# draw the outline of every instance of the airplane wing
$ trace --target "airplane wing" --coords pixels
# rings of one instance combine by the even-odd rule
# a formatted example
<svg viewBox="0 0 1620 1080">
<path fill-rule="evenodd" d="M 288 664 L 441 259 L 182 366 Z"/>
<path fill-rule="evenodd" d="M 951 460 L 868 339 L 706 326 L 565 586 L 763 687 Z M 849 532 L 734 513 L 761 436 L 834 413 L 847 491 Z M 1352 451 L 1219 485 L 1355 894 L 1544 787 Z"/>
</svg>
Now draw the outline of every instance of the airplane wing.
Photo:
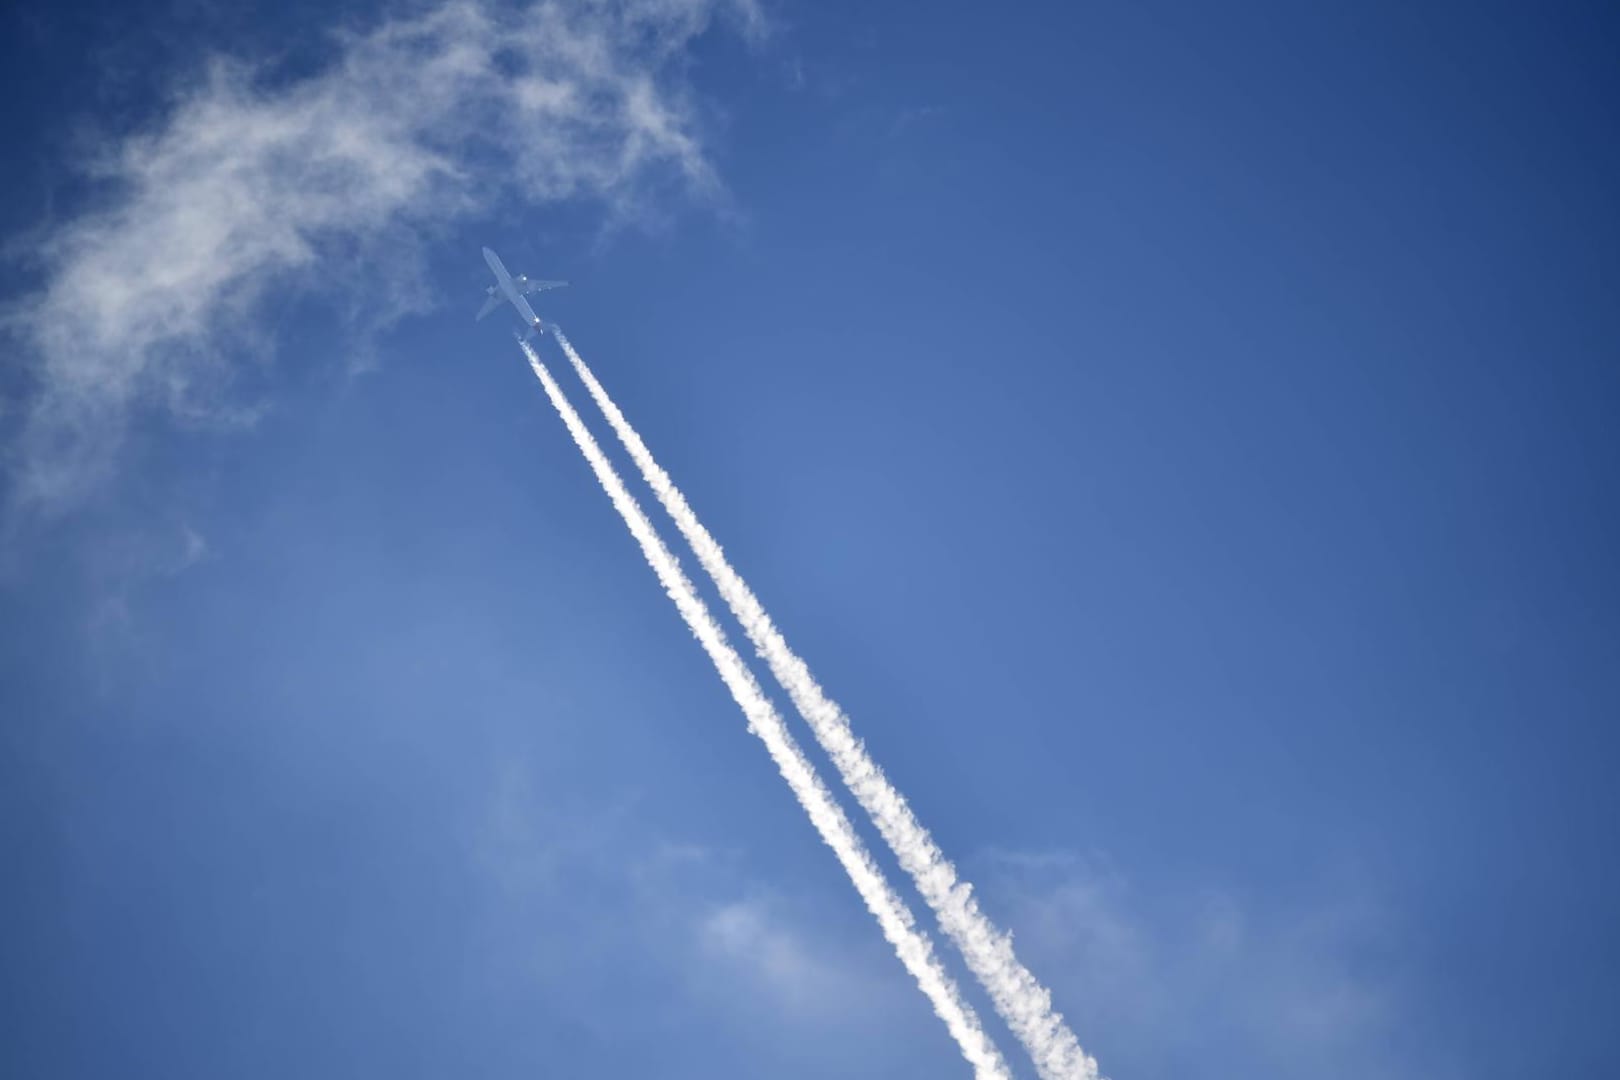
<svg viewBox="0 0 1620 1080">
<path fill-rule="evenodd" d="M 505 298 L 498 291 L 488 297 L 476 316 L 476 320 L 481 320 L 505 302 Z"/>
<path fill-rule="evenodd" d="M 521 289 L 525 294 L 543 291 L 568 285 L 567 281 L 546 281 L 526 280 Z"/>
</svg>

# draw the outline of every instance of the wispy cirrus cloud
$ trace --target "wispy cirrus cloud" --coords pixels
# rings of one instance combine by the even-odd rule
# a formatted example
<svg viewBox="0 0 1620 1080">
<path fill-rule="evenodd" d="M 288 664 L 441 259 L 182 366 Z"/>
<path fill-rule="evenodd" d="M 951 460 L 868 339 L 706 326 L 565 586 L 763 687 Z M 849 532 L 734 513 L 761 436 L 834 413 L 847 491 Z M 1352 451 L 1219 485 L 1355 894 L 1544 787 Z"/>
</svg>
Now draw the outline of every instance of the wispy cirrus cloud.
<svg viewBox="0 0 1620 1080">
<path fill-rule="evenodd" d="M 155 582 L 174 578 L 214 557 L 207 539 L 193 527 L 182 521 L 163 526 L 109 534 L 95 549 L 88 566 L 96 599 L 89 618 L 89 639 L 98 650 L 127 649 L 140 645 L 140 635 L 134 609 L 137 595 Z"/>
<path fill-rule="evenodd" d="M 1306 1075 L 1318 1077 L 1434 1075 L 1434 1064 L 1404 1060 L 1392 1049 L 1399 1024 L 1402 986 L 1392 946 L 1393 930 L 1366 880 L 1343 874 L 1311 902 L 1294 905 L 1261 902 L 1226 889 L 1206 888 L 1184 895 L 1149 894 L 1104 858 L 1067 851 L 993 851 L 982 857 L 985 892 L 1019 929 L 1020 946 L 1038 960 L 1080 1024 L 1097 1033 L 1100 1050 L 1118 1071 L 1178 1072 L 1193 1068 L 1205 1076 Z"/>
<path fill-rule="evenodd" d="M 931 1018 L 877 941 L 866 938 L 864 922 L 850 910 L 830 914 L 823 906 L 785 894 L 760 877 L 746 853 L 705 842 L 658 839 L 658 828 L 634 804 L 617 801 L 571 806 L 539 791 L 524 765 L 506 760 L 488 785 L 483 812 L 472 824 L 467 851 L 481 885 L 480 929 L 488 938 L 488 953 L 477 966 L 478 978 L 509 982 L 585 1025 L 641 1030 L 658 1026 L 667 1010 L 690 1011 L 718 1029 L 768 1030 L 785 1045 L 834 1036 L 857 1044 L 870 1060 L 892 1053 L 903 1063 L 919 1047 L 934 1047 Z M 634 985 L 657 985 L 666 996 L 655 1009 L 626 1010 L 621 995 Z M 617 969 L 617 987 L 602 987 L 598 972 Z M 898 1030 L 905 1034 L 896 1046 L 884 1048 Z"/>
<path fill-rule="evenodd" d="M 335 31 L 337 57 L 323 72 L 279 83 L 242 59 L 217 57 L 154 125 L 108 142 L 87 166 L 113 192 L 97 209 L 45 231 L 31 247 L 43 282 L 37 291 L 7 303 L 3 321 L 29 375 L 23 401 L 13 404 L 7 459 L 15 502 L 38 509 L 70 504 L 105 477 L 132 414 L 149 409 L 191 422 L 250 422 L 253 415 L 229 403 L 234 364 L 271 351 L 254 318 L 272 289 L 329 287 L 380 327 L 428 305 L 420 271 L 422 246 L 456 221 L 510 199 L 532 204 L 569 200 L 599 204 L 610 221 L 632 220 L 672 192 L 710 200 L 721 196 L 682 66 L 686 48 L 719 20 L 753 36 L 764 31 L 754 0 L 536 0 L 448 0 L 364 29 Z"/>
<path fill-rule="evenodd" d="M 768 999 L 772 1006 L 787 1014 L 823 1020 L 869 1006 L 885 997 L 872 985 L 874 980 L 848 957 L 835 954 L 781 910 L 779 902 L 757 891 L 713 904 L 699 917 L 697 938 L 703 960 Z"/>
</svg>

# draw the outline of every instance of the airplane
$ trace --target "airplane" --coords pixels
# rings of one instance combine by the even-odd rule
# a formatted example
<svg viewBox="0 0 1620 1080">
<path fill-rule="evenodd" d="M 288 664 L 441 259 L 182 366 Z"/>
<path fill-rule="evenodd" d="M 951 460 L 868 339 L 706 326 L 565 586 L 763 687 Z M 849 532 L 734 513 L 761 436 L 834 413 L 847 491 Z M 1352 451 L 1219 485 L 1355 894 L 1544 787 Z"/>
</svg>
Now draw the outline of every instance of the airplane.
<svg viewBox="0 0 1620 1080">
<path fill-rule="evenodd" d="M 518 316 L 528 328 L 526 333 L 519 336 L 525 342 L 544 330 L 544 325 L 525 299 L 525 295 L 567 285 L 565 281 L 530 280 L 526 275 L 511 276 L 498 256 L 489 247 L 483 247 L 483 255 L 496 279 L 496 285 L 488 288 L 486 301 L 475 317 L 480 321 L 504 302 L 509 302 Z"/>
</svg>

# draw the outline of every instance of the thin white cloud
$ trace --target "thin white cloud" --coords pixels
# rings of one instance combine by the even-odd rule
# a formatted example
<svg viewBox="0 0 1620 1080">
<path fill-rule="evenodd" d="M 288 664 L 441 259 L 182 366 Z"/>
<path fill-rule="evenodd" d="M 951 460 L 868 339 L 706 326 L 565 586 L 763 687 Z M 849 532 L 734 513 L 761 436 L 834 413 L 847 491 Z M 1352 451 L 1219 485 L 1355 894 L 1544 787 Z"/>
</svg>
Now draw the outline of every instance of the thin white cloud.
<svg viewBox="0 0 1620 1080">
<path fill-rule="evenodd" d="M 543 1011 L 621 1041 L 627 1032 L 645 1035 L 678 1014 L 686 1037 L 732 1039 L 742 1046 L 763 1033 L 779 1054 L 811 1041 L 822 1054 L 829 1039 L 844 1047 L 844 1053 L 817 1060 L 878 1063 L 876 1075 L 917 1074 L 916 1063 L 930 1058 L 933 1018 L 913 1001 L 913 990 L 859 923 L 813 899 L 797 898 L 764 880 L 746 852 L 661 834 L 668 821 L 631 798 L 594 791 L 583 801 L 532 781 L 520 753 L 497 753 L 477 811 L 467 818 L 465 853 L 477 884 L 476 961 L 468 967 L 470 981 L 544 997 Z"/>
<path fill-rule="evenodd" d="M 611 220 L 632 219 L 670 188 L 710 198 L 719 193 L 682 71 L 683 50 L 721 16 L 751 36 L 762 32 L 763 20 L 753 0 L 554 0 L 509 4 L 486 0 L 445 0 L 425 11 L 338 35 L 339 58 L 315 77 L 279 84 L 241 60 L 217 58 L 156 124 L 105 146 L 93 168 L 115 193 L 101 208 L 42 235 L 35 252 L 44 281 L 38 292 L 9 303 L 4 320 L 33 373 L 33 388 L 8 457 L 16 495 L 25 504 L 49 506 L 73 500 L 105 474 L 132 412 L 153 407 L 189 421 L 252 421 L 227 403 L 232 361 L 269 352 L 254 318 L 268 292 L 291 285 L 335 287 L 381 326 L 426 304 L 419 271 L 421 245 L 454 221 L 508 198 L 531 204 L 570 199 L 598 202 Z"/>
<path fill-rule="evenodd" d="M 96 597 L 86 627 L 91 646 L 104 661 L 116 654 L 141 661 L 149 645 L 144 627 L 137 617 L 140 597 L 158 582 L 175 578 L 215 557 L 207 538 L 184 521 L 162 526 L 146 526 L 133 530 L 108 533 L 88 555 L 86 567 Z M 97 673 L 103 680 L 110 676 L 104 668 Z M 141 663 L 132 666 L 141 671 Z"/>
<path fill-rule="evenodd" d="M 821 1018 L 861 1007 L 877 996 L 870 985 L 870 976 L 846 958 L 829 953 L 826 943 L 813 940 L 764 897 L 753 895 L 718 903 L 702 914 L 698 922 L 698 939 L 707 962 L 717 964 L 750 987 L 767 995 L 773 1004 L 787 1014 Z"/>
<path fill-rule="evenodd" d="M 1069 852 L 996 852 L 990 853 L 981 882 L 998 903 L 1012 911 L 1022 949 L 1040 960 L 1041 966 L 1120 1071 L 1173 1072 L 1195 1062 L 1204 1076 L 1309 1075 L 1317 1078 L 1433 1074 L 1428 1064 L 1399 1057 L 1388 1049 L 1400 1012 L 1399 973 L 1388 964 L 1390 929 L 1364 883 L 1345 875 L 1322 889 L 1318 901 L 1301 907 L 1267 906 L 1222 889 L 1205 888 L 1185 896 L 1149 895 L 1102 859 Z"/>
</svg>

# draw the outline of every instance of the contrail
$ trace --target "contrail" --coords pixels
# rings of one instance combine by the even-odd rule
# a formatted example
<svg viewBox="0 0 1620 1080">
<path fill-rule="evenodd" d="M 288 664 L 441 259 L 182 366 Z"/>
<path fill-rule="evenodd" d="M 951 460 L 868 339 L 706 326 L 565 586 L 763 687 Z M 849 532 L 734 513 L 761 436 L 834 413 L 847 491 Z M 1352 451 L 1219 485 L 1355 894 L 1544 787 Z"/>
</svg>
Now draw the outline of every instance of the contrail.
<svg viewBox="0 0 1620 1080">
<path fill-rule="evenodd" d="M 759 737 L 821 837 L 833 851 L 905 967 L 912 974 L 981 1080 L 1011 1080 L 1009 1067 L 933 951 L 932 941 L 917 925 L 909 909 L 892 888 L 846 816 L 691 583 L 532 347 L 520 340 L 523 351 L 562 420 L 685 622 L 703 647 L 747 719 L 749 730 Z"/>
<path fill-rule="evenodd" d="M 726 559 L 721 548 L 559 328 L 549 327 L 619 438 L 713 580 L 720 593 L 837 768 L 935 914 L 943 930 L 960 949 L 970 969 L 987 990 L 997 1010 L 1028 1051 L 1044 1080 L 1097 1080 L 1098 1068 L 1052 1006 L 1050 994 L 1015 956 L 1009 935 L 999 930 L 979 908 L 969 883 L 964 882 L 853 732 L 847 717 L 818 684 L 804 662 L 791 650 L 751 590 Z"/>
</svg>

